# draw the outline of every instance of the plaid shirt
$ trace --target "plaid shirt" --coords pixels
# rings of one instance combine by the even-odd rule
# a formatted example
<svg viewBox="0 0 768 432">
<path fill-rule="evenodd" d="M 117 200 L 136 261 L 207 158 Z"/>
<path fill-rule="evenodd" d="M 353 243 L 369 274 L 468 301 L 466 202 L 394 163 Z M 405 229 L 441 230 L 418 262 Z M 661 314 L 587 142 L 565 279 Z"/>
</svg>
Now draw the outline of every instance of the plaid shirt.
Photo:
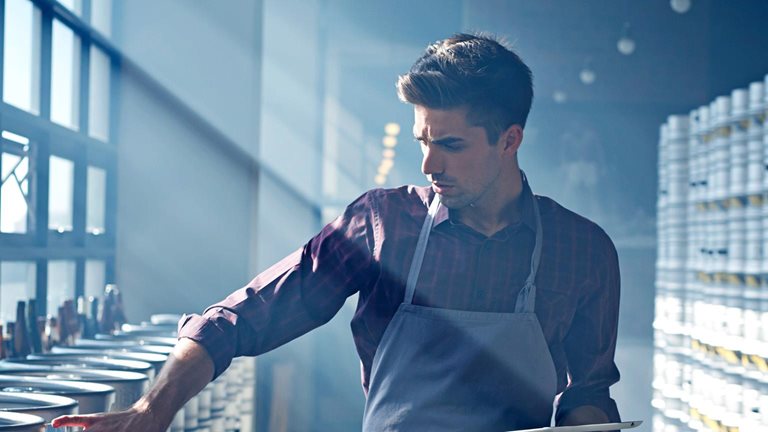
<svg viewBox="0 0 768 432">
<path fill-rule="evenodd" d="M 524 181 L 520 219 L 488 238 L 452 218 L 444 206 L 436 216 L 416 290 L 414 304 L 440 308 L 495 312 L 514 312 L 516 298 L 528 275 L 535 237 L 532 199 L 538 199 L 543 229 L 543 249 L 537 280 L 536 310 L 556 368 L 560 395 L 558 418 L 574 407 L 593 404 L 606 412 L 611 421 L 619 421 L 619 414 L 607 388 L 620 378 L 614 362 L 619 305 L 620 277 L 616 250 L 607 234 L 594 223 L 562 207 L 550 198 L 534 195 Z M 346 211 L 301 248 L 257 276 L 249 284 L 199 315 L 188 316 L 181 322 L 179 335 L 201 343 L 214 360 L 216 377 L 227 368 L 233 356 L 257 355 L 275 348 L 331 320 L 349 296 L 359 292 L 358 305 L 351 324 L 354 341 L 362 363 L 362 385 L 367 392 L 373 357 L 385 330 L 404 297 L 405 283 L 419 233 L 434 194 L 429 187 L 406 186 L 395 189 L 378 189 L 367 192 L 347 207 Z"/>
</svg>

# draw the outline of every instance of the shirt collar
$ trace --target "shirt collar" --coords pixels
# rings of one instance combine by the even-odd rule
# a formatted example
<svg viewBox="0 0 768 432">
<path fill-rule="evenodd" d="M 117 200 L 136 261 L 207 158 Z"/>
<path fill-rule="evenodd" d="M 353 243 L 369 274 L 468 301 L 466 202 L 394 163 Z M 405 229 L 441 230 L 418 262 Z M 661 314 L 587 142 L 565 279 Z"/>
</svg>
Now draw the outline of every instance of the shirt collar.
<svg viewBox="0 0 768 432">
<path fill-rule="evenodd" d="M 536 218 L 534 212 L 532 200 L 535 199 L 525 174 L 521 169 L 521 175 L 523 186 L 521 194 L 521 222 L 535 232 L 536 228 Z M 440 205 L 433 224 L 433 228 L 444 222 L 449 222 L 454 223 L 450 219 L 449 210 L 447 207 Z"/>
</svg>

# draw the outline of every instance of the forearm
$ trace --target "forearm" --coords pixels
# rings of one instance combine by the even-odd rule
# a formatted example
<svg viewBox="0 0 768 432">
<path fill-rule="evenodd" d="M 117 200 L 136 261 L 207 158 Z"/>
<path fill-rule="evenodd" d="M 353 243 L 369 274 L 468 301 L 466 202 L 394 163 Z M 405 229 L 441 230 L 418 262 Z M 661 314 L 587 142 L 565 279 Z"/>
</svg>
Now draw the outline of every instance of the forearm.
<svg viewBox="0 0 768 432">
<path fill-rule="evenodd" d="M 190 339 L 182 338 L 178 342 L 151 388 L 133 407 L 140 411 L 149 412 L 164 424 L 170 424 L 176 412 L 183 407 L 185 403 L 202 390 L 210 381 L 214 372 L 214 367 L 212 359 L 202 345 Z"/>
</svg>

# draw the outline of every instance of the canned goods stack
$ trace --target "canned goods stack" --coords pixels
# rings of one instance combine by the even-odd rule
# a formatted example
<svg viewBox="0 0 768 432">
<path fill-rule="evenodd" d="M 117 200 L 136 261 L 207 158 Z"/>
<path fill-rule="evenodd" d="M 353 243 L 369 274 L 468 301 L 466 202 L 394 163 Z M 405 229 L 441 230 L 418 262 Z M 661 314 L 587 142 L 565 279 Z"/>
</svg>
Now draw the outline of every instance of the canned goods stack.
<svg viewBox="0 0 768 432">
<path fill-rule="evenodd" d="M 768 75 L 764 82 L 754 82 L 746 89 L 738 89 L 690 112 L 688 116 L 671 116 L 661 128 L 659 152 L 658 246 L 654 332 L 654 405 L 653 431 L 768 431 L 768 246 L 768 129 L 765 125 L 768 106 Z"/>
</svg>

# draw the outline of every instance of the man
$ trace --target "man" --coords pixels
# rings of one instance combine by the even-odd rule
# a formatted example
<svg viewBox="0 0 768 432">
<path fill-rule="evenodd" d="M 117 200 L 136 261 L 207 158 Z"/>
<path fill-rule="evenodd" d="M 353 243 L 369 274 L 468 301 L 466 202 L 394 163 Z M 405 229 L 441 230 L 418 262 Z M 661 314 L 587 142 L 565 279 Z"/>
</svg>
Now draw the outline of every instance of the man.
<svg viewBox="0 0 768 432">
<path fill-rule="evenodd" d="M 562 425 L 619 421 L 618 411 L 607 389 L 620 378 L 614 362 L 619 295 L 619 275 L 616 251 L 610 239 L 598 226 L 546 198 L 534 195 L 516 159 L 532 98 L 532 73 L 516 54 L 489 37 L 460 34 L 432 45 L 398 82 L 399 98 L 414 105 L 414 134 L 423 152 L 422 170 L 432 186 L 368 191 L 303 247 L 255 278 L 249 285 L 207 309 L 203 316 L 190 316 L 180 324 L 179 343 L 152 390 L 129 411 L 114 414 L 60 418 L 54 425 L 86 425 L 90 431 L 163 431 L 183 404 L 226 368 L 234 355 L 258 355 L 289 341 L 330 320 L 351 294 L 359 293 L 359 303 L 351 325 L 363 372 L 363 387 L 367 398 L 362 427 L 366 431 L 465 430 L 496 431 L 549 425 L 553 401 L 560 392 L 556 421 Z"/>
</svg>

